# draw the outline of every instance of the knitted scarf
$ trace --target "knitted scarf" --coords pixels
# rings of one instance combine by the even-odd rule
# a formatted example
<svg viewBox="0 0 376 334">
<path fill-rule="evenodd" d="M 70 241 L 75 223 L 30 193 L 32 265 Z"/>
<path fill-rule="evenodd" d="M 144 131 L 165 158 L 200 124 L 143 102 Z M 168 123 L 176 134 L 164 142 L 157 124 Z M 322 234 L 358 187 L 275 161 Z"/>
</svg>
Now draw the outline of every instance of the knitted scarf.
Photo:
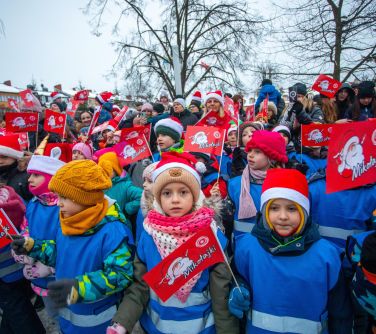
<svg viewBox="0 0 376 334">
<path fill-rule="evenodd" d="M 266 171 L 254 170 L 248 166 L 245 167 L 242 174 L 241 185 L 241 192 L 239 198 L 239 207 L 238 218 L 241 219 L 251 218 L 257 215 L 257 211 L 254 202 L 250 193 L 250 176 L 258 183 L 263 181 L 266 176 Z"/>
<path fill-rule="evenodd" d="M 108 210 L 109 205 L 107 199 L 102 202 L 98 203 L 94 206 L 92 206 L 70 217 L 63 218 L 60 212 L 60 219 L 61 227 L 63 235 L 82 235 L 88 230 L 95 226 L 105 217 Z"/>
<path fill-rule="evenodd" d="M 202 207 L 196 211 L 181 217 L 168 217 L 154 210 L 150 211 L 147 217 L 144 221 L 144 227 L 147 233 L 151 235 L 157 247 L 159 253 L 163 259 L 184 243 L 192 236 L 201 229 L 209 226 L 213 219 L 215 214 L 214 210 L 206 207 Z M 186 301 L 192 289 L 201 276 L 201 272 L 191 279 L 174 294 L 183 304 Z"/>
</svg>

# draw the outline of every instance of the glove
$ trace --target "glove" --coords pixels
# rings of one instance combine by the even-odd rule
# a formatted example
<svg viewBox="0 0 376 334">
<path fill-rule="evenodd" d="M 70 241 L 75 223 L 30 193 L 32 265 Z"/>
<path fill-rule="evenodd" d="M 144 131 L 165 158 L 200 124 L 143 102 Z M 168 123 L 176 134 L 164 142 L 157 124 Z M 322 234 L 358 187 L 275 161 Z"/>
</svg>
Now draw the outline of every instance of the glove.
<svg viewBox="0 0 376 334">
<path fill-rule="evenodd" d="M 78 291 L 78 281 L 75 279 L 64 279 L 50 282 L 47 287 L 48 291 L 48 295 L 51 299 L 54 304 L 55 308 L 60 308 L 64 307 L 68 305 L 75 304 L 78 300 L 79 296 Z"/>
<path fill-rule="evenodd" d="M 292 112 L 296 114 L 298 116 L 302 111 L 304 107 L 302 103 L 298 101 L 296 101 L 293 105 L 291 111 L 292 109 Z"/>
<path fill-rule="evenodd" d="M 107 327 L 106 334 L 126 334 L 127 332 L 125 328 L 121 325 L 119 323 L 115 323 L 111 326 Z"/>
<path fill-rule="evenodd" d="M 11 235 L 11 236 L 13 240 L 11 244 L 12 249 L 16 255 L 25 255 L 29 253 L 33 247 L 34 245 L 34 241 L 32 238 L 28 237 L 24 237 L 20 235 Z"/>
<path fill-rule="evenodd" d="M 248 311 L 250 308 L 250 294 L 248 290 L 246 288 L 242 287 L 236 287 L 231 290 L 230 297 L 228 302 L 229 312 L 238 318 L 242 320 L 244 311 Z"/>
</svg>

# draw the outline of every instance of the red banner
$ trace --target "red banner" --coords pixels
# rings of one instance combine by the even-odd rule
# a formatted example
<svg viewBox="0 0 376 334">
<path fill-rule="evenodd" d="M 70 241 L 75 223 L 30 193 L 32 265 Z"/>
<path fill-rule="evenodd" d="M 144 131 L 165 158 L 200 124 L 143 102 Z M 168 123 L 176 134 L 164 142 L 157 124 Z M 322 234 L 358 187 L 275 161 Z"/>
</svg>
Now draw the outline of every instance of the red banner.
<svg viewBox="0 0 376 334">
<path fill-rule="evenodd" d="M 313 123 L 308 125 L 302 125 L 301 128 L 302 133 L 301 135 L 302 141 L 302 145 L 307 147 L 312 146 L 328 146 L 333 127 L 339 125 L 329 124 L 317 124 Z"/>
<path fill-rule="evenodd" d="M 224 117 L 220 117 L 217 112 L 213 111 L 209 111 L 204 117 L 195 124 L 195 126 L 212 126 L 224 129 L 226 129 L 226 130 L 231 126 L 230 121 L 234 121 L 236 125 L 238 124 L 238 120 L 234 118 L 232 118 L 228 112 L 225 112 L 225 113 Z"/>
<path fill-rule="evenodd" d="M 334 97 L 336 93 L 340 88 L 342 85 L 342 83 L 326 75 L 320 74 L 322 75 L 319 75 L 312 87 L 312 89 L 320 93 L 321 94 L 326 96 L 330 98 Z"/>
<path fill-rule="evenodd" d="M 259 121 L 264 123 L 268 123 L 268 105 L 269 99 L 268 101 L 268 96 L 263 100 L 262 109 L 261 111 L 257 113 L 256 118 L 255 116 L 256 121 Z"/>
<path fill-rule="evenodd" d="M 7 132 L 32 132 L 38 130 L 38 126 L 39 114 L 36 112 L 16 112 L 18 113 L 11 112 L 5 113 L 6 127 Z"/>
<path fill-rule="evenodd" d="M 16 100 L 11 98 L 9 98 L 7 99 L 9 108 L 17 112 L 21 111 L 19 109 L 19 108 L 18 104 Z"/>
<path fill-rule="evenodd" d="M 32 90 L 28 89 L 20 92 L 19 93 L 19 94 L 24 103 L 25 107 L 32 107 L 34 106 Z"/>
<path fill-rule="evenodd" d="M 198 274 L 210 266 L 220 262 L 226 262 L 225 257 L 216 235 L 211 226 L 208 226 L 194 235 L 182 245 L 176 249 L 166 257 L 157 265 L 143 276 L 144 280 L 163 302 L 167 300 L 191 279 Z"/>
<path fill-rule="evenodd" d="M 232 99 L 226 96 L 225 99 L 224 104 L 224 108 L 225 112 L 227 112 L 232 117 L 237 119 L 238 117 L 238 113 L 236 112 L 234 103 Z M 238 106 L 239 108 L 239 105 Z"/>
<path fill-rule="evenodd" d="M 80 90 L 82 91 L 78 91 L 73 97 L 73 100 L 81 102 L 84 102 L 88 100 L 89 94 L 89 90 Z"/>
<path fill-rule="evenodd" d="M 126 111 L 127 113 L 128 107 L 129 106 L 124 106 L 116 116 L 114 119 L 115 122 L 120 123 L 125 115 Z"/>
<path fill-rule="evenodd" d="M 215 127 L 193 126 L 188 126 L 185 136 L 184 151 L 189 152 L 200 152 L 212 154 L 220 156 L 222 154 L 223 144 L 223 139 L 227 130 L 220 129 Z"/>
<path fill-rule="evenodd" d="M 96 125 L 100 115 L 101 108 L 99 107 L 97 107 L 94 112 L 94 114 L 91 123 L 89 127 L 87 136 L 90 137 L 93 133 L 93 129 L 94 131 L 95 125 Z"/>
<path fill-rule="evenodd" d="M 366 121 L 362 122 L 351 123 L 333 127 L 331 138 L 329 143 L 328 156 L 326 192 L 330 193 L 342 190 L 349 189 L 376 182 L 376 130 L 374 122 Z"/>
<path fill-rule="evenodd" d="M 151 124 L 150 124 L 146 126 L 135 127 L 131 128 L 125 128 L 121 130 L 121 134 L 120 141 L 127 141 L 134 138 L 143 138 L 143 135 L 149 142 L 150 140 L 151 128 Z"/>
<path fill-rule="evenodd" d="M 135 162 L 146 158 L 153 155 L 152 154 L 147 143 L 146 139 L 143 135 L 142 137 L 138 137 L 130 139 L 125 142 L 117 143 L 113 148 L 119 158 L 119 161 L 122 166 L 125 166 Z"/>
<path fill-rule="evenodd" d="M 0 249 L 6 246 L 12 242 L 11 238 L 7 238 L 8 235 L 14 235 L 19 234 L 17 230 L 5 212 L 1 207 L 0 209 Z"/>
<path fill-rule="evenodd" d="M 81 101 L 75 100 L 72 98 L 70 98 L 67 104 L 66 112 L 70 117 L 74 118 L 75 114 L 76 111 L 81 103 Z"/>
<path fill-rule="evenodd" d="M 255 120 L 255 104 L 251 104 L 253 105 L 248 106 L 245 111 L 246 115 L 246 121 L 254 122 Z"/>
<path fill-rule="evenodd" d="M 13 134 L 18 135 L 19 139 L 20 147 L 21 145 L 21 150 L 28 150 L 29 146 L 29 142 L 28 133 L 26 132 L 21 132 L 17 133 L 9 132 L 5 129 L 7 128 L 0 128 L 0 136 L 3 136 Z"/>
<path fill-rule="evenodd" d="M 47 132 L 51 132 L 56 133 L 60 135 L 64 134 L 67 115 L 65 114 L 48 109 L 46 109 L 45 112 L 44 128 Z"/>
</svg>

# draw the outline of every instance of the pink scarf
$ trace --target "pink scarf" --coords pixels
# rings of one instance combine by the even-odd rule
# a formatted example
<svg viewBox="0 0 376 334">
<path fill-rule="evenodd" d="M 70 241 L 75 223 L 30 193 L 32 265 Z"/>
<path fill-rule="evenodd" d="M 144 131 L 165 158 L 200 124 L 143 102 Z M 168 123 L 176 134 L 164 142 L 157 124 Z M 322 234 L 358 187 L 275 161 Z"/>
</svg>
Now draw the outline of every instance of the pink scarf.
<svg viewBox="0 0 376 334">
<path fill-rule="evenodd" d="M 239 198 L 239 207 L 238 218 L 241 219 L 251 218 L 257 215 L 257 211 L 254 202 L 250 194 L 250 175 L 257 180 L 263 181 L 266 176 L 266 171 L 254 170 L 247 166 L 246 166 L 243 171 L 241 182 L 241 192 Z"/>
<path fill-rule="evenodd" d="M 206 207 L 203 207 L 187 215 L 180 217 L 168 217 L 153 210 L 149 212 L 147 217 L 144 221 L 144 227 L 147 233 L 151 235 L 157 247 L 159 253 L 163 259 L 185 242 L 193 235 L 201 229 L 210 225 L 214 218 L 215 213 L 214 210 Z M 201 276 L 201 272 L 191 279 L 174 294 L 183 304 L 186 301 L 192 289 Z"/>
</svg>

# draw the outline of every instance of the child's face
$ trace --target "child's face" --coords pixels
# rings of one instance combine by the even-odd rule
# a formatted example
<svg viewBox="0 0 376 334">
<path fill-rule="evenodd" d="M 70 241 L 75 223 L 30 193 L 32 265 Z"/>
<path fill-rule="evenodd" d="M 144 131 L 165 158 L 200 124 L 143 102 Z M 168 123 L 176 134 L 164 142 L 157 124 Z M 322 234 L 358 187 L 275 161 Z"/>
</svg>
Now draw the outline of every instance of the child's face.
<svg viewBox="0 0 376 334">
<path fill-rule="evenodd" d="M 60 207 L 60 211 L 62 215 L 63 218 L 68 218 L 88 208 L 88 207 L 81 204 L 77 203 L 72 200 L 67 198 L 60 195 L 58 195 L 58 201 L 57 205 Z"/>
<path fill-rule="evenodd" d="M 28 181 L 30 186 L 34 188 L 40 186 L 45 181 L 45 177 L 43 175 L 31 173 L 28 179 Z"/>
<path fill-rule="evenodd" d="M 228 141 L 231 147 L 232 146 L 237 146 L 237 132 L 235 131 L 231 131 L 228 135 Z"/>
<path fill-rule="evenodd" d="M 172 217 L 181 217 L 187 214 L 192 210 L 193 206 L 193 195 L 190 190 L 184 183 L 174 182 L 167 185 L 162 189 L 160 203 L 161 201 L 161 206 L 166 215 Z"/>
<path fill-rule="evenodd" d="M 269 168 L 269 160 L 267 156 L 260 149 L 254 148 L 249 151 L 247 155 L 248 166 L 254 170 L 258 170 L 265 171 Z"/>
<path fill-rule="evenodd" d="M 16 162 L 16 159 L 6 156 L 2 155 L 0 155 L 0 167 L 9 166 Z"/>
<path fill-rule="evenodd" d="M 276 233 L 282 237 L 286 237 L 292 235 L 298 228 L 301 222 L 300 214 L 294 202 L 290 200 L 284 199 L 275 199 L 271 204 L 268 209 L 269 221 L 273 226 Z"/>
<path fill-rule="evenodd" d="M 78 150 L 73 150 L 72 155 L 72 161 L 75 160 L 84 160 L 86 159 L 82 152 Z"/>
<path fill-rule="evenodd" d="M 244 130 L 242 134 L 242 145 L 245 147 L 248 142 L 252 137 L 253 132 L 256 131 L 253 127 L 250 126 L 245 129 Z"/>
<path fill-rule="evenodd" d="M 162 134 L 159 134 L 157 138 L 157 143 L 161 150 L 162 149 L 166 149 L 170 147 L 175 144 L 175 142 L 170 136 Z"/>
<path fill-rule="evenodd" d="M 153 184 L 152 181 L 147 178 L 144 178 L 143 187 L 144 191 L 146 195 L 152 195 L 153 188 Z"/>
<path fill-rule="evenodd" d="M 368 106 L 371 102 L 372 101 L 372 97 L 366 97 L 364 98 L 359 98 L 359 100 L 360 104 L 364 106 Z"/>
</svg>

